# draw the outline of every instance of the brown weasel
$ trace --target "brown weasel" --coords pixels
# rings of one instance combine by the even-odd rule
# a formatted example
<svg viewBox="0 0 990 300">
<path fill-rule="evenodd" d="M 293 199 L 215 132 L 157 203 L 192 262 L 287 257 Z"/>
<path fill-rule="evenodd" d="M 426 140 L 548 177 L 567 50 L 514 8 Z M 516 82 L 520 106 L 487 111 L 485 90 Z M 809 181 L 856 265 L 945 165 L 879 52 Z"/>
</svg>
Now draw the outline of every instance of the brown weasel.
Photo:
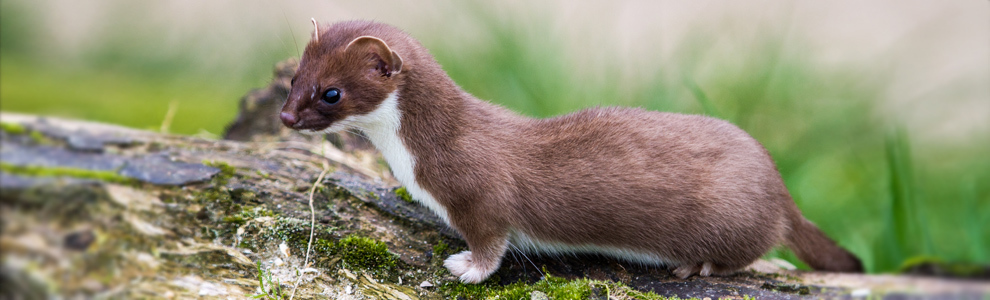
<svg viewBox="0 0 990 300">
<path fill-rule="evenodd" d="M 366 21 L 348 21 L 318 28 L 306 47 L 280 118 L 287 127 L 310 133 L 359 130 L 381 151 L 396 177 L 417 201 L 428 207 L 462 235 L 470 249 L 445 259 L 445 266 L 465 283 L 480 283 L 498 268 L 509 243 L 524 251 L 540 253 L 600 253 L 642 263 L 670 266 L 678 276 L 728 274 L 747 266 L 781 241 L 792 249 L 798 257 L 816 270 L 861 272 L 861 263 L 854 255 L 838 246 L 803 216 L 791 198 L 768 152 L 746 132 L 727 122 L 703 116 L 656 112 L 630 108 L 596 108 L 548 119 L 530 119 L 471 96 L 452 81 L 423 46 L 401 30 L 388 25 Z"/>
</svg>

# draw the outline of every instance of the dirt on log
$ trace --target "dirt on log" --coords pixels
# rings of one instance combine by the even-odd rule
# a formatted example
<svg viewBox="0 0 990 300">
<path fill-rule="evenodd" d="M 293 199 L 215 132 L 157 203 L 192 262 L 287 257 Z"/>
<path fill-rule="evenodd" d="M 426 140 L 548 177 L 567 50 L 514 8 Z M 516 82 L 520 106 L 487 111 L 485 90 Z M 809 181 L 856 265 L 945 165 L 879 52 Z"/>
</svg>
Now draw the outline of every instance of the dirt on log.
<svg viewBox="0 0 990 300">
<path fill-rule="evenodd" d="M 390 175 L 376 151 L 357 136 L 305 137 L 280 129 L 276 118 L 294 62 L 280 64 L 273 84 L 242 99 L 242 114 L 228 129 L 228 137 L 243 141 L 215 140 L 155 133 L 96 123 L 5 113 L 0 116 L 4 125 L 0 135 L 0 185 L 2 268 L 0 274 L 0 299 L 83 298 L 186 298 L 413 299 L 483 299 L 487 297 L 520 298 L 656 299 L 666 297 L 788 299 L 878 297 L 984 298 L 990 293 L 987 282 L 910 276 L 835 274 L 781 269 L 781 262 L 761 261 L 734 276 L 679 279 L 663 268 L 643 266 L 596 256 L 541 257 L 510 252 L 496 275 L 481 285 L 462 285 L 441 266 L 443 258 L 466 248 L 462 240 L 427 209 L 410 200 Z M 329 175 L 317 181 L 323 171 Z"/>
</svg>

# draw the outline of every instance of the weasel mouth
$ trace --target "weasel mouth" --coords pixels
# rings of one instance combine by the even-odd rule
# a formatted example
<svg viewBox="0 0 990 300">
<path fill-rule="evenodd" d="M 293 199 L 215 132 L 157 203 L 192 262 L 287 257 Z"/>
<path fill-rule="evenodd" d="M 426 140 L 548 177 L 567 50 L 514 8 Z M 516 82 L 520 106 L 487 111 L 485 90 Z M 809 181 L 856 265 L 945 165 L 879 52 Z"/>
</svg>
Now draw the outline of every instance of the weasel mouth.
<svg viewBox="0 0 990 300">
<path fill-rule="evenodd" d="M 334 133 L 345 131 L 346 127 L 341 127 L 336 124 L 332 126 L 308 126 L 304 127 L 294 128 L 293 129 L 301 133 L 309 135 L 316 135 Z"/>
<path fill-rule="evenodd" d="M 294 123 L 289 127 L 304 134 L 313 134 L 311 135 L 323 134 L 338 133 L 348 131 L 359 131 L 361 122 L 351 117 L 350 117 L 339 120 L 333 121 L 328 124 L 327 120 L 307 120 L 298 120 L 298 122 Z"/>
<path fill-rule="evenodd" d="M 353 129 L 353 128 L 344 122 L 336 122 L 329 126 L 322 127 L 318 126 L 294 126 L 293 129 L 303 134 L 310 135 L 317 135 L 334 133 L 338 133 Z"/>
<path fill-rule="evenodd" d="M 301 120 L 291 126 L 291 128 L 300 131 L 306 130 L 311 131 L 317 131 L 320 129 L 313 126 L 310 126 L 305 120 Z"/>
<path fill-rule="evenodd" d="M 324 131 L 320 131 L 309 129 L 298 129 L 297 131 L 303 134 L 308 135 L 320 135 L 325 133 Z"/>
<path fill-rule="evenodd" d="M 344 127 L 340 122 L 336 122 L 328 126 L 327 124 L 313 124 L 316 126 L 300 126 L 296 128 L 293 128 L 301 133 L 309 135 L 317 135 L 335 133 L 344 131 L 348 127 Z"/>
<path fill-rule="evenodd" d="M 324 122 L 311 122 L 314 120 L 298 120 L 290 124 L 286 124 L 286 126 L 292 129 L 306 134 L 323 132 L 327 130 L 329 125 Z M 334 123 L 339 123 L 338 121 Z"/>
</svg>

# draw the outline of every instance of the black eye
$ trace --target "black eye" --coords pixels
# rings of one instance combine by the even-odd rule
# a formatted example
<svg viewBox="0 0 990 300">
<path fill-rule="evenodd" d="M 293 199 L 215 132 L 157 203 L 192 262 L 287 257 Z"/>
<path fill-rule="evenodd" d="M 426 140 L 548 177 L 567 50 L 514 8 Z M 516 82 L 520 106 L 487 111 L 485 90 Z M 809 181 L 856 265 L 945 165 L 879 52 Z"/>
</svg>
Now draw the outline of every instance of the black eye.
<svg viewBox="0 0 990 300">
<path fill-rule="evenodd" d="M 341 94 L 339 89 L 333 88 L 329 88 L 331 89 L 326 90 L 324 94 L 323 93 L 322 101 L 326 103 L 331 105 L 335 104 L 339 102 L 341 98 Z"/>
<path fill-rule="evenodd" d="M 292 78 L 290 81 L 290 86 L 294 86 L 296 81 L 296 78 Z"/>
</svg>

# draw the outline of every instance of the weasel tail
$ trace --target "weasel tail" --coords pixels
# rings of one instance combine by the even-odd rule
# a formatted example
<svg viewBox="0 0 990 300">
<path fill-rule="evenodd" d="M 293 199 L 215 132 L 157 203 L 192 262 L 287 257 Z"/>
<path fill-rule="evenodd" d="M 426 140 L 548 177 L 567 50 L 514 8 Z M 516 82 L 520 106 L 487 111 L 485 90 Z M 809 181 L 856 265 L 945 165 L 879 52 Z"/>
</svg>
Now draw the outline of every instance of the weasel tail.
<svg viewBox="0 0 990 300">
<path fill-rule="evenodd" d="M 804 217 L 793 201 L 789 201 L 791 205 L 787 214 L 790 225 L 790 231 L 786 234 L 785 243 L 796 255 L 799 259 L 806 263 L 812 268 L 816 270 L 838 272 L 864 272 L 861 262 L 855 255 L 839 246 L 822 232 L 818 227 Z"/>
</svg>

